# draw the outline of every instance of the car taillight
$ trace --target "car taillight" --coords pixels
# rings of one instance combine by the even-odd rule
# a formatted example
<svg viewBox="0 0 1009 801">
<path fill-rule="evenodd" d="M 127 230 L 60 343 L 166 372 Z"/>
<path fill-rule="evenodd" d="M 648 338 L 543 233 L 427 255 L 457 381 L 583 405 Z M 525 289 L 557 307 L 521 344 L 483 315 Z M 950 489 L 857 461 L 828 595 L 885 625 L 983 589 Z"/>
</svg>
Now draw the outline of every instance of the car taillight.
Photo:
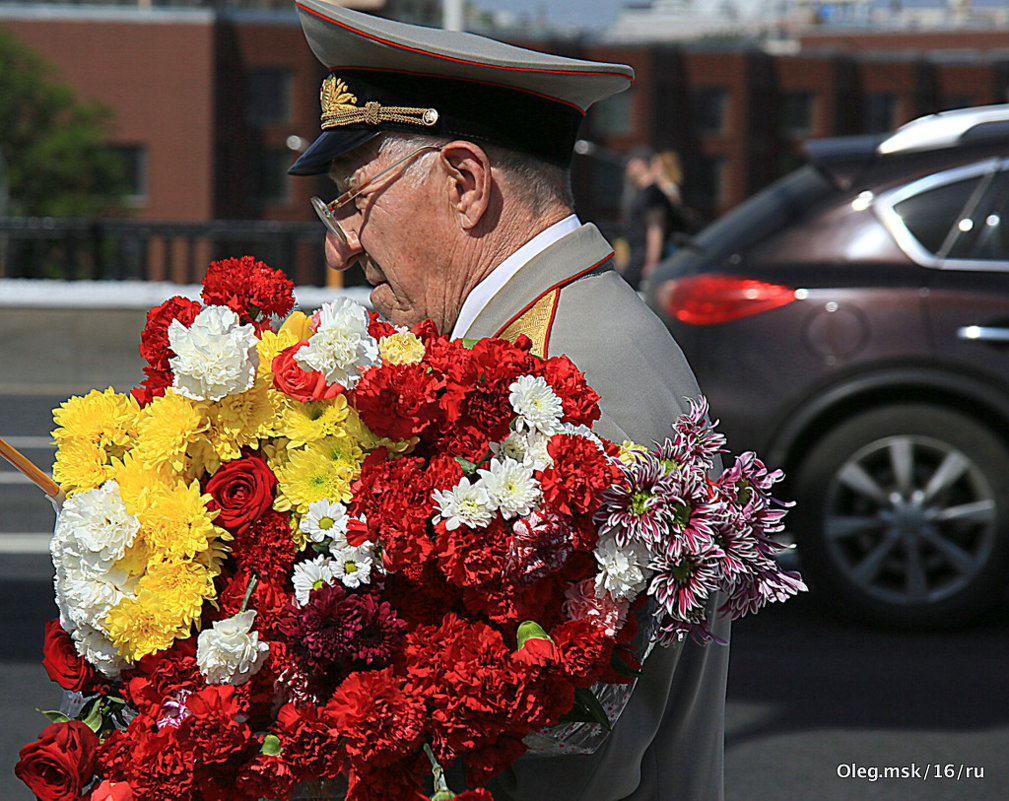
<svg viewBox="0 0 1009 801">
<path fill-rule="evenodd" d="M 668 314 L 685 323 L 695 325 L 715 325 L 739 319 L 786 305 L 797 298 L 795 289 L 781 285 L 739 276 L 715 274 L 703 274 L 683 277 L 667 283 L 671 286 L 664 287 L 664 306 Z"/>
</svg>

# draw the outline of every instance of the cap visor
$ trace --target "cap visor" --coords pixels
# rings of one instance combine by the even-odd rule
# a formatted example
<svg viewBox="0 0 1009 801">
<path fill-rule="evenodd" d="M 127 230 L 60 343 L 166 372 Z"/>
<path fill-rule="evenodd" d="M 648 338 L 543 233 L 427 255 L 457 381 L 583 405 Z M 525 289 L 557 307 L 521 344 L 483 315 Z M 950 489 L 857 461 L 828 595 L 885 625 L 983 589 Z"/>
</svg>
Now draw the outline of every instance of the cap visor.
<svg viewBox="0 0 1009 801">
<path fill-rule="evenodd" d="M 325 131 L 308 147 L 288 170 L 289 174 L 297 176 L 308 176 L 327 172 L 331 161 L 378 136 L 381 131 L 369 130 L 336 130 Z"/>
</svg>

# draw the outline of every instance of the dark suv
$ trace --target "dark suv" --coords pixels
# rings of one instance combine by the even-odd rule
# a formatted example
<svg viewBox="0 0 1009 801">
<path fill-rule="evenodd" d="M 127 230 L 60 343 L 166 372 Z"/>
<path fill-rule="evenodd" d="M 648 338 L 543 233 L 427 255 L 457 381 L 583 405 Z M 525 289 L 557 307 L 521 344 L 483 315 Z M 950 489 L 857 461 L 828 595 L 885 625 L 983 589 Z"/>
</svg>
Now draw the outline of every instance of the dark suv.
<svg viewBox="0 0 1009 801">
<path fill-rule="evenodd" d="M 683 245 L 655 274 L 646 292 L 685 351 L 733 449 L 756 449 L 769 465 L 784 467 L 789 477 L 782 491 L 798 502 L 789 519 L 805 578 L 832 608 L 879 622 L 911 626 L 962 623 L 1005 595 L 1009 562 L 1009 104 L 943 112 L 912 121 L 889 136 L 821 140 L 807 143 L 808 164 L 759 193 Z"/>
</svg>

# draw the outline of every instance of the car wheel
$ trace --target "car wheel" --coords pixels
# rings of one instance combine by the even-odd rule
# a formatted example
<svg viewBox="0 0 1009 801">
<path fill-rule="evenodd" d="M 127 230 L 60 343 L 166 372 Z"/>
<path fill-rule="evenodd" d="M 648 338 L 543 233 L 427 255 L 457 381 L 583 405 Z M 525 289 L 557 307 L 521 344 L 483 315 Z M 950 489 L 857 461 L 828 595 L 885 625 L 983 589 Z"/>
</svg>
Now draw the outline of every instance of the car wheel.
<svg viewBox="0 0 1009 801">
<path fill-rule="evenodd" d="M 792 518 L 803 572 L 822 601 L 839 611 L 878 623 L 914 627 L 943 626 L 964 622 L 1000 599 L 1005 585 L 1004 568 L 1009 559 L 1009 453 L 992 431 L 955 410 L 923 404 L 903 404 L 867 411 L 839 425 L 811 447 L 794 476 L 796 505 Z"/>
</svg>

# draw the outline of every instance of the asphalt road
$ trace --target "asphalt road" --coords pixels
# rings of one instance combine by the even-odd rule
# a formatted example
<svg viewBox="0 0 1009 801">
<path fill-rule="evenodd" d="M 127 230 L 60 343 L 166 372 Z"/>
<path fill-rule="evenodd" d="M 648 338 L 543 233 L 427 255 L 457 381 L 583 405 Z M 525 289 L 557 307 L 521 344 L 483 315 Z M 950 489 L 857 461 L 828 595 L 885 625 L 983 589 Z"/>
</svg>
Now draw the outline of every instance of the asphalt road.
<svg viewBox="0 0 1009 801">
<path fill-rule="evenodd" d="M 837 621 L 805 596 L 734 624 L 726 720 L 726 801 L 1000 801 L 1009 798 L 1009 600 L 976 625 L 950 632 L 914 633 L 884 631 Z M 37 489 L 5 478 L 0 485 L 0 646 L 0 800 L 31 801 L 33 795 L 12 775 L 19 748 L 34 739 L 47 722 L 34 709 L 58 706 L 59 693 L 40 666 L 43 622 L 55 615 L 49 567 L 43 546 L 54 516 Z M 51 426 L 49 411 L 61 396 L 0 396 L 0 435 L 33 446 L 25 452 L 47 469 L 53 452 L 45 443 Z"/>
</svg>

